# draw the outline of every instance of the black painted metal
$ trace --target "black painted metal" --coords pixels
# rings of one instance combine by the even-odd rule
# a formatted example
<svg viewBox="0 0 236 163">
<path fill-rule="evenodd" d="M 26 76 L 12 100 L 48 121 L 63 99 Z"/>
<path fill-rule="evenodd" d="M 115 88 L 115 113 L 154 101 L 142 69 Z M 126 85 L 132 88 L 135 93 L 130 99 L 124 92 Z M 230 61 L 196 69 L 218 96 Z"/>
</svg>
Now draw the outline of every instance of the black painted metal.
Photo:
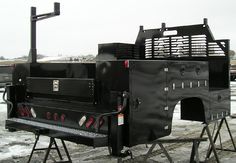
<svg viewBox="0 0 236 163">
<path fill-rule="evenodd" d="M 30 30 L 31 28 L 30 43 L 30 50 L 29 55 L 28 62 L 32 63 L 36 63 L 37 61 L 37 56 L 36 39 L 36 22 L 40 20 L 46 19 L 52 17 L 60 15 L 60 3 L 54 3 L 54 12 L 43 14 L 37 15 L 36 12 L 36 7 L 31 7 L 31 17 L 30 21 L 31 23 Z"/>
<path fill-rule="evenodd" d="M 50 139 L 49 144 L 47 148 L 36 148 L 38 142 L 40 137 L 40 131 L 37 131 L 39 132 L 35 135 L 36 137 L 35 142 L 30 155 L 28 160 L 27 163 L 30 163 L 33 155 L 35 151 L 46 151 L 44 158 L 43 163 L 46 163 L 48 159 L 49 154 L 51 150 L 56 150 L 59 157 L 61 161 L 56 161 L 57 163 L 61 162 L 59 163 L 72 163 L 72 161 L 69 154 L 66 146 L 63 140 L 61 139 L 62 144 L 66 154 L 68 160 L 67 161 L 63 161 L 62 162 L 63 158 L 56 142 L 56 139 L 54 137 L 50 137 Z M 56 147 L 51 147 L 54 145 Z"/>
<path fill-rule="evenodd" d="M 158 144 L 165 155 L 168 159 L 170 163 L 172 163 L 174 162 L 166 149 L 163 145 L 163 144 L 172 143 L 193 143 L 192 148 L 190 160 L 191 163 L 197 161 L 195 162 L 199 162 L 199 155 L 198 151 L 199 143 L 203 141 L 207 141 L 207 138 L 200 137 L 197 137 L 193 138 L 175 138 L 177 139 L 169 138 L 163 138 L 153 141 L 151 146 L 148 151 L 145 155 L 143 160 L 141 161 L 145 162 L 147 161 L 156 145 Z"/>
<path fill-rule="evenodd" d="M 145 30 L 141 26 L 135 44 L 112 43 L 99 45 L 99 53 L 96 59 L 96 63 L 36 63 L 36 45 L 34 31 L 32 32 L 31 63 L 17 64 L 13 73 L 13 85 L 8 87 L 8 101 L 13 102 L 13 109 L 8 105 L 9 114 L 6 123 L 6 127 L 34 132 L 36 128 L 46 128 L 45 135 L 50 136 L 54 134 L 62 136 L 64 140 L 80 143 L 97 147 L 102 146 L 112 146 L 112 155 L 121 156 L 121 151 L 124 146 L 130 147 L 139 144 L 149 142 L 171 134 L 173 113 L 176 106 L 180 101 L 182 119 L 199 121 L 207 124 L 230 115 L 229 67 L 229 40 L 215 40 L 205 19 L 203 24 L 175 27 L 167 27 L 164 23 L 161 28 Z M 47 14 L 37 15 L 33 13 L 31 20 L 35 25 L 36 21 L 51 17 L 59 14 L 59 7 L 55 7 L 55 12 Z M 79 134 L 71 134 L 72 130 Z M 88 133 L 82 135 L 78 133 Z"/>
<path fill-rule="evenodd" d="M 208 151 L 206 156 L 206 160 L 210 158 L 212 152 L 212 150 L 216 158 L 217 162 L 219 162 L 217 152 L 216 154 L 216 150 L 226 151 L 235 152 L 236 152 L 236 148 L 234 140 L 232 136 L 231 130 L 230 129 L 226 118 L 222 118 L 219 125 L 217 125 L 216 129 L 216 133 L 211 136 L 212 142 L 211 141 L 210 147 Z M 220 132 L 222 128 L 223 123 L 225 123 L 227 130 L 228 133 L 230 137 L 231 142 L 233 146 L 233 149 L 227 149 L 223 148 L 222 144 L 220 142 L 221 148 L 216 148 L 215 145 L 217 139 L 220 138 Z M 215 123 L 219 124 L 216 122 L 215 122 Z"/>
</svg>

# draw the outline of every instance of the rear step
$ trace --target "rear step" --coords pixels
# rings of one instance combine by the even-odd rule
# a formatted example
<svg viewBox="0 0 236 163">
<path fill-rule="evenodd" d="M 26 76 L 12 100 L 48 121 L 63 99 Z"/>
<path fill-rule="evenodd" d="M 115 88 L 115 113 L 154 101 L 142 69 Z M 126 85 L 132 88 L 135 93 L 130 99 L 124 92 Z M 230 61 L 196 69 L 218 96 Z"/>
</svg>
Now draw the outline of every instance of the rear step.
<svg viewBox="0 0 236 163">
<path fill-rule="evenodd" d="M 10 129 L 15 128 L 13 129 L 25 130 L 27 131 L 36 133 L 40 131 L 39 135 L 40 134 L 45 135 L 51 137 L 58 138 L 78 143 L 96 147 L 107 146 L 108 144 L 108 136 L 105 134 L 95 133 L 76 129 L 65 127 L 48 124 L 40 122 L 36 122 L 34 121 L 17 118 L 11 118 L 6 120 L 6 127 Z"/>
</svg>

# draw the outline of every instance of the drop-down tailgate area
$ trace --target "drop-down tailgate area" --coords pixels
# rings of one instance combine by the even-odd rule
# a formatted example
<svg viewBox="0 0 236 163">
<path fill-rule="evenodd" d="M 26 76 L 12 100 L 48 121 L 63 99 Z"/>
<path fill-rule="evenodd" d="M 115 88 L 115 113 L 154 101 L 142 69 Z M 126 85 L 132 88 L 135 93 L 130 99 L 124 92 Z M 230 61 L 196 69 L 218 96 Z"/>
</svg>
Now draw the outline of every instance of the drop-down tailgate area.
<svg viewBox="0 0 236 163">
<path fill-rule="evenodd" d="M 56 125 L 48 124 L 40 122 L 32 121 L 24 119 L 18 118 L 11 118 L 6 120 L 6 126 L 9 128 L 27 131 L 35 133 L 39 133 L 43 135 L 44 135 L 74 142 L 91 146 L 98 147 L 107 146 L 108 144 L 108 136 L 105 134 L 96 133 L 82 130 L 65 127 L 60 126 Z"/>
</svg>

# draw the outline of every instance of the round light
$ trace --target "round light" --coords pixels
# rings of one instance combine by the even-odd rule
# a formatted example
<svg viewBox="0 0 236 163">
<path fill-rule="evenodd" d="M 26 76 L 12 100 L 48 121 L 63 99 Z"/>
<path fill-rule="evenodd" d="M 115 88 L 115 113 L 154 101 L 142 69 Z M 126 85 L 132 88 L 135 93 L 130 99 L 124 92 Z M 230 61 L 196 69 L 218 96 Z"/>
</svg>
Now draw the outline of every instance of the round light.
<svg viewBox="0 0 236 163">
<path fill-rule="evenodd" d="M 81 127 L 85 122 L 87 118 L 85 115 L 83 116 L 82 117 L 79 121 L 79 126 Z"/>
<path fill-rule="evenodd" d="M 22 116 L 23 118 L 24 114 L 25 116 L 23 108 L 21 106 L 18 110 L 21 117 Z"/>
<path fill-rule="evenodd" d="M 36 118 L 36 113 L 34 109 L 33 108 L 32 106 L 30 110 L 32 116 L 35 118 Z"/>
<path fill-rule="evenodd" d="M 49 112 L 46 113 L 46 117 L 49 121 L 51 118 L 51 113 Z"/>
<path fill-rule="evenodd" d="M 61 118 L 61 122 L 64 122 L 66 117 L 65 114 L 62 114 L 60 118 Z"/>
<path fill-rule="evenodd" d="M 54 121 L 57 121 L 58 119 L 58 113 L 54 113 L 53 117 Z"/>
</svg>

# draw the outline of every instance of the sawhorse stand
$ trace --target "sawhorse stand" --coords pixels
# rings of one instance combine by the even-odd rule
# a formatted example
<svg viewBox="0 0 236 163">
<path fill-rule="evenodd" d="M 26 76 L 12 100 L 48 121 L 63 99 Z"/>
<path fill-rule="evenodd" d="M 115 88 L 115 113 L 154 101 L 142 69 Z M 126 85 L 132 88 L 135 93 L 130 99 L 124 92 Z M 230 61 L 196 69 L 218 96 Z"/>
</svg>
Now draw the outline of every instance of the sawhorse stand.
<svg viewBox="0 0 236 163">
<path fill-rule="evenodd" d="M 207 136 L 209 139 L 210 145 L 209 143 L 209 148 L 206 155 L 206 159 L 207 161 L 210 157 L 212 152 L 213 152 L 217 163 L 220 163 L 219 156 L 218 158 L 217 150 L 227 151 L 236 152 L 236 148 L 234 140 L 230 129 L 227 121 L 225 117 L 221 119 L 219 125 L 217 120 L 216 123 L 215 121 L 214 128 L 212 134 L 211 133 L 209 128 L 209 124 L 203 124 L 206 126 L 204 126 L 200 136 L 202 138 L 206 131 Z M 223 123 L 225 123 L 227 130 L 229 134 L 230 138 L 231 141 L 234 149 L 224 149 L 222 145 L 220 131 L 222 128 Z M 220 144 L 220 148 L 216 148 L 216 146 L 215 144 L 218 138 L 219 138 Z M 215 131 L 216 129 L 216 133 Z"/>
<path fill-rule="evenodd" d="M 61 160 L 56 162 L 54 159 L 54 161 L 57 163 L 72 163 L 72 160 L 71 159 L 65 143 L 62 139 L 60 139 L 62 144 L 68 160 L 67 161 L 63 161 L 63 159 L 60 151 L 56 142 L 55 138 L 51 137 L 50 136 L 50 141 L 48 147 L 46 148 L 36 148 L 36 146 L 38 142 L 40 135 L 41 134 L 36 134 L 36 137 L 35 142 L 30 155 L 27 163 L 30 163 L 32 157 L 35 151 L 39 151 L 46 150 L 46 152 L 44 158 L 43 163 L 47 163 L 46 162 L 48 159 L 49 154 L 51 150 L 56 150 L 60 159 Z M 52 146 L 54 145 L 55 147 Z"/>
<path fill-rule="evenodd" d="M 192 148 L 190 160 L 190 163 L 196 162 L 197 163 L 201 162 L 199 160 L 199 158 L 198 147 L 201 141 L 207 141 L 207 138 L 200 137 L 202 138 L 196 137 L 198 138 L 187 138 L 167 139 L 159 139 L 154 141 L 152 145 L 149 149 L 147 153 L 144 157 L 144 158 L 143 162 L 147 162 L 146 161 L 150 155 L 157 144 L 158 144 L 161 149 L 169 161 L 170 163 L 174 163 L 174 162 L 166 149 L 163 145 L 163 144 L 172 143 L 188 143 L 192 142 L 193 143 Z"/>
<path fill-rule="evenodd" d="M 214 128 L 212 134 L 209 127 L 210 124 L 204 124 L 204 126 L 200 135 L 200 137 L 194 138 L 188 138 L 168 139 L 159 139 L 153 142 L 152 146 L 149 149 L 147 153 L 144 157 L 143 163 L 144 163 L 151 154 L 156 145 L 158 144 L 170 163 L 174 162 L 166 149 L 163 145 L 165 143 L 178 143 L 191 142 L 193 143 L 192 150 L 190 158 L 190 163 L 200 162 L 199 157 L 198 148 L 200 144 L 200 142 L 205 141 L 206 141 L 208 137 L 209 141 L 209 147 L 206 155 L 205 162 L 209 159 L 213 151 L 217 163 L 220 163 L 219 157 L 217 151 L 218 150 L 236 152 L 236 148 L 234 140 L 230 129 L 226 118 L 225 117 L 221 119 L 220 120 L 220 124 L 218 120 L 214 122 Z M 230 137 L 230 141 L 232 142 L 233 148 L 234 149 L 224 149 L 222 144 L 220 132 L 222 128 L 223 123 L 225 123 L 227 130 L 228 133 Z M 216 142 L 219 137 L 220 144 L 220 148 L 216 148 Z M 206 133 L 207 138 L 203 137 Z"/>
</svg>

